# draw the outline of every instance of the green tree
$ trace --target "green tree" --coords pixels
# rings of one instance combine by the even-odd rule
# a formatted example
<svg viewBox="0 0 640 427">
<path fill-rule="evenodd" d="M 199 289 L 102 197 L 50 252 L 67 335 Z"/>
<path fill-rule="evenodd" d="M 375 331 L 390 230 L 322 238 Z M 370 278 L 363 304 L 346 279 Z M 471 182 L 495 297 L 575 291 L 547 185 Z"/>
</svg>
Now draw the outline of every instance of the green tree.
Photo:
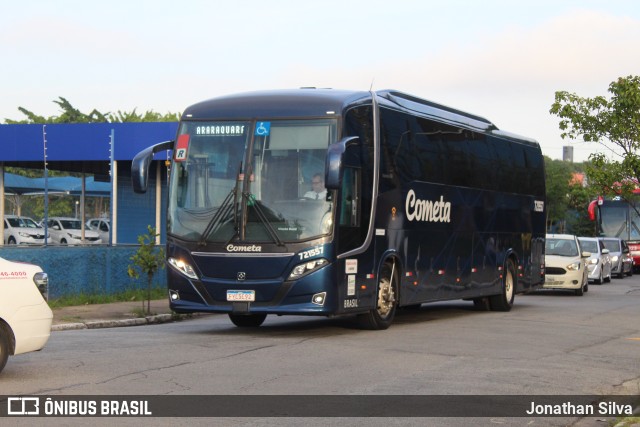
<svg viewBox="0 0 640 427">
<path fill-rule="evenodd" d="M 640 158 L 637 153 L 640 143 L 640 76 L 627 76 L 610 83 L 608 91 L 612 96 L 608 99 L 602 95 L 591 98 L 586 98 L 563 91 L 555 92 L 555 102 L 551 105 L 550 113 L 560 118 L 559 126 L 562 139 L 580 140 L 599 143 L 614 155 L 614 160 L 601 153 L 595 153 L 590 155 L 586 170 L 590 185 L 597 188 L 601 195 L 617 195 L 628 201 L 632 198 L 632 191 L 640 181 Z"/>
<path fill-rule="evenodd" d="M 23 107 L 18 107 L 18 110 L 26 116 L 26 119 L 20 120 L 5 119 L 5 123 L 10 124 L 44 124 L 77 123 L 112 123 L 135 122 L 162 122 L 179 121 L 180 115 L 176 113 L 169 113 L 163 114 L 152 111 L 147 111 L 143 114 L 136 113 L 136 109 L 130 112 L 103 113 L 95 109 L 88 113 L 84 113 L 76 108 L 65 98 L 60 96 L 57 100 L 52 101 L 59 106 L 62 113 L 58 116 L 43 117 Z"/>
<path fill-rule="evenodd" d="M 159 269 L 164 268 L 164 250 L 156 244 L 156 238 L 159 234 L 154 227 L 148 225 L 146 234 L 139 235 L 137 240 L 140 245 L 140 249 L 129 259 L 134 263 L 128 266 L 128 275 L 133 278 L 139 278 L 141 274 L 146 274 L 147 278 L 147 288 L 148 294 L 146 311 L 143 303 L 142 309 L 147 315 L 151 314 L 150 305 L 152 285 L 152 281 L 154 276 Z"/>
<path fill-rule="evenodd" d="M 553 225 L 558 225 L 560 231 L 564 231 L 565 221 L 569 207 L 569 200 L 567 196 L 569 192 L 569 183 L 571 179 L 572 173 L 570 164 L 559 160 L 553 160 L 545 156 L 546 184 L 547 202 L 547 230 L 551 230 Z"/>
</svg>

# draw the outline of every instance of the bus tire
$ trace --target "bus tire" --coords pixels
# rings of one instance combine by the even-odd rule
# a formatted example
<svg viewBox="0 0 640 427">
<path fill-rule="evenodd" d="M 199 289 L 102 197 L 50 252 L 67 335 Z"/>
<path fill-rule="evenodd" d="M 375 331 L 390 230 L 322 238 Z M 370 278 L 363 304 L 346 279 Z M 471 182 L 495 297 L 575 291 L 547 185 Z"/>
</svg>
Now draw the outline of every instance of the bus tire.
<svg viewBox="0 0 640 427">
<path fill-rule="evenodd" d="M 515 293 L 515 287 L 517 278 L 515 265 L 512 259 L 507 259 L 501 285 L 501 294 L 490 296 L 489 301 L 490 307 L 492 311 L 510 311 L 513 305 Z"/>
<path fill-rule="evenodd" d="M 229 313 L 229 317 L 233 324 L 239 327 L 258 327 L 262 325 L 266 318 L 268 314 L 250 314 L 246 315 L 242 314 L 237 314 Z"/>
<path fill-rule="evenodd" d="M 377 289 L 376 307 L 368 312 L 357 316 L 362 328 L 370 330 L 383 330 L 389 328 L 394 318 L 397 307 L 398 295 L 398 272 L 394 262 L 386 262 L 382 268 L 379 277 L 379 281 Z"/>
</svg>

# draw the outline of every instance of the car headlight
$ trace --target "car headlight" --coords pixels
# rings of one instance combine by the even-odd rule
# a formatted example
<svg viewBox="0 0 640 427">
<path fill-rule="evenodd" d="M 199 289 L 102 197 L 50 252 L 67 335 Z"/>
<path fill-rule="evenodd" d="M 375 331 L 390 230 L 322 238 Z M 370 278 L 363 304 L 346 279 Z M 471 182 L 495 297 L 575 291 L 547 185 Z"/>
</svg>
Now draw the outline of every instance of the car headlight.
<svg viewBox="0 0 640 427">
<path fill-rule="evenodd" d="M 567 270 L 573 271 L 577 271 L 580 269 L 581 263 L 582 262 L 576 261 L 566 266 Z"/>
<path fill-rule="evenodd" d="M 598 259 L 591 259 L 587 262 L 590 264 L 594 265 L 598 264 Z"/>
<path fill-rule="evenodd" d="M 613 263 L 617 263 L 619 259 L 619 257 L 618 256 L 614 256 L 611 258 L 611 262 Z"/>
<path fill-rule="evenodd" d="M 289 276 L 289 280 L 298 279 L 312 272 L 317 270 L 327 264 L 329 262 L 325 259 L 318 259 L 299 264 L 294 267 L 291 272 Z"/>
<path fill-rule="evenodd" d="M 26 238 L 32 237 L 29 233 L 23 232 L 18 232 L 19 236 Z"/>
<path fill-rule="evenodd" d="M 33 280 L 46 302 L 48 299 L 48 277 L 47 273 L 43 272 L 39 272 L 34 274 Z"/>
<path fill-rule="evenodd" d="M 167 261 L 170 265 L 189 278 L 193 279 L 198 280 L 198 277 L 195 271 L 191 265 L 186 263 L 182 260 L 171 257 L 169 257 Z"/>
</svg>

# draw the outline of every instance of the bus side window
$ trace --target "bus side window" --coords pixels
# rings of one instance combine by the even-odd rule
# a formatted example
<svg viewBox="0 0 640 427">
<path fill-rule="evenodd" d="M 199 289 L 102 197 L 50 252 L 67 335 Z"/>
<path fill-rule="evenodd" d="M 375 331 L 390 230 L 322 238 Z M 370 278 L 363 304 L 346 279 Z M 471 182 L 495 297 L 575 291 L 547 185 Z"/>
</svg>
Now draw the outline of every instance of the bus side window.
<svg viewBox="0 0 640 427">
<path fill-rule="evenodd" d="M 340 226 L 353 227 L 358 227 L 360 224 L 360 210 L 359 181 L 360 169 L 352 168 L 347 167 L 344 171 L 342 186 L 340 205 Z"/>
</svg>

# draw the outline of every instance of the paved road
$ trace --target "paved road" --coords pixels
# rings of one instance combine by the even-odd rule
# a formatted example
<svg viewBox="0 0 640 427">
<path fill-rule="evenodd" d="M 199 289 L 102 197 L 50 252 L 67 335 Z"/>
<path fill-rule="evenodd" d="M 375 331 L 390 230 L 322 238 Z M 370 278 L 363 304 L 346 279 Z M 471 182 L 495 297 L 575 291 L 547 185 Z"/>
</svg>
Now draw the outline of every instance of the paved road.
<svg viewBox="0 0 640 427">
<path fill-rule="evenodd" d="M 234 327 L 226 316 L 209 316 L 182 322 L 138 327 L 54 332 L 46 348 L 42 352 L 12 357 L 0 378 L 1 394 L 73 395 L 120 394 L 159 395 L 274 394 L 338 395 L 342 394 L 419 395 L 564 395 L 636 393 L 640 390 L 640 275 L 593 286 L 583 297 L 547 292 L 516 297 L 516 306 L 508 313 L 474 311 L 472 303 L 461 301 L 424 305 L 419 311 L 402 312 L 388 331 L 361 331 L 348 319 L 289 317 L 269 317 L 262 328 L 245 330 Z M 462 418 L 426 420 L 418 419 L 332 419 L 311 419 L 315 425 L 477 425 L 479 421 Z M 567 418 L 520 419 L 481 419 L 485 425 L 568 425 L 576 420 Z M 300 419 L 268 419 L 226 418 L 217 420 L 216 425 L 300 425 Z M 201 419 L 188 419 L 185 423 L 206 423 Z"/>
</svg>

